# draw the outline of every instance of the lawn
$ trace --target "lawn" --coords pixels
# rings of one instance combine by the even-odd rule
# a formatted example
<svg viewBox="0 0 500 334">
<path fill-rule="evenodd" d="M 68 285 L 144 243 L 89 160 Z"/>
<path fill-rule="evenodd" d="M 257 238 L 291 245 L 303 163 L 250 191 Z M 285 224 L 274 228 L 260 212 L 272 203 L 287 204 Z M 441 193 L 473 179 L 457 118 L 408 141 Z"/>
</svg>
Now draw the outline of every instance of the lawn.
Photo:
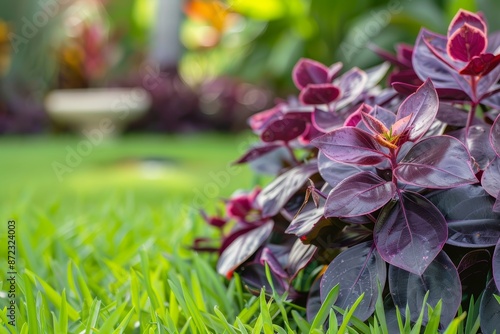
<svg viewBox="0 0 500 334">
<path fill-rule="evenodd" d="M 289 303 L 274 292 L 271 298 L 262 293 L 258 298 L 249 294 L 237 276 L 229 282 L 214 271 L 216 255 L 196 253 L 189 248 L 196 237 L 217 236 L 216 231 L 205 224 L 197 211 L 201 205 L 214 213 L 219 198 L 227 197 L 235 190 L 267 182 L 256 178 L 248 167 L 235 168 L 231 164 L 254 139 L 253 135 L 243 134 L 238 136 L 208 135 L 182 136 L 132 136 L 113 139 L 88 148 L 88 153 L 68 158 L 68 152 L 85 152 L 82 138 L 62 137 L 2 138 L 0 147 L 3 157 L 0 167 L 0 217 L 3 221 L 0 233 L 0 333 L 266 333 L 324 333 L 323 324 L 330 313 L 330 333 L 388 333 L 381 298 L 375 314 L 368 325 L 350 317 L 354 308 L 345 316 L 342 324 L 336 324 L 331 308 L 339 288 L 332 289 L 314 320 L 307 323 L 304 308 Z M 12 270 L 7 261 L 9 220 L 15 220 L 15 241 L 16 261 Z M 479 327 L 476 305 L 475 314 L 465 326 L 456 319 L 447 333 L 468 333 Z M 13 292 L 15 296 L 16 319 L 13 327 L 9 307 Z M 439 311 L 433 321 L 427 333 L 434 333 L 439 321 Z M 406 322 L 404 333 L 419 332 L 419 323 L 413 328 Z M 15 269 L 15 288 L 11 288 L 11 273 Z"/>
<path fill-rule="evenodd" d="M 68 152 L 84 147 L 81 138 L 63 137 L 3 138 L 0 142 L 0 150 L 3 154 L 1 169 L 0 216 L 3 221 L 0 238 L 2 263 L 0 267 L 2 322 L 7 322 L 9 284 L 3 278 L 7 278 L 7 220 L 16 220 L 16 295 L 17 307 L 16 328 L 0 326 L 0 332 L 47 333 L 114 332 L 155 333 L 174 332 L 183 328 L 188 332 L 219 332 L 224 323 L 218 318 L 219 310 L 232 323 L 244 308 L 243 293 L 234 293 L 242 287 L 233 283 L 226 292 L 224 280 L 213 271 L 214 256 L 198 255 L 188 249 L 195 237 L 212 235 L 214 231 L 206 227 L 198 215 L 196 207 L 203 204 L 213 208 L 219 197 L 228 196 L 237 188 L 250 186 L 256 181 L 247 167 L 236 169 L 229 164 L 254 137 L 248 135 L 232 136 L 205 135 L 184 137 L 158 136 L 133 136 L 113 139 L 92 147 L 89 154 L 82 154 L 78 165 L 73 161 L 70 167 L 66 162 Z M 60 178 L 54 168 L 54 161 L 69 167 Z M 248 312 L 241 322 L 255 321 L 254 316 Z"/>
</svg>

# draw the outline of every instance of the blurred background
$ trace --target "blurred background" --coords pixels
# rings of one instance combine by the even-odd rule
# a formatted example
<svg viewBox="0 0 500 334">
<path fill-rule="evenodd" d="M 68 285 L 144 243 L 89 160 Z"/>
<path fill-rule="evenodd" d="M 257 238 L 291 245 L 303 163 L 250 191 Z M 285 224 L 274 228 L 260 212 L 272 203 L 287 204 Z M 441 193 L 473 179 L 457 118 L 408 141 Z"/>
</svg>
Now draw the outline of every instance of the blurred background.
<svg viewBox="0 0 500 334">
<path fill-rule="evenodd" d="M 492 31 L 500 30 L 500 2 L 493 0 L 353 0 L 347 1 L 313 0 L 19 0 L 0 2 L 0 186 L 4 203 L 25 196 L 42 201 L 61 191 L 94 195 L 122 189 L 145 194 L 153 200 L 166 193 L 191 199 L 199 193 L 206 199 L 227 195 L 238 187 L 255 182 L 246 168 L 231 174 L 228 182 L 217 182 L 215 175 L 221 175 L 254 139 L 247 131 L 246 120 L 251 114 L 272 106 L 275 100 L 296 92 L 291 79 L 291 69 L 300 57 L 309 57 L 329 65 L 336 61 L 344 61 L 344 71 L 354 66 L 368 67 L 381 61 L 367 47 L 369 41 L 392 51 L 396 42 L 413 43 L 421 26 L 445 34 L 449 21 L 459 8 L 484 12 Z M 210 182 L 218 184 L 218 191 L 205 192 L 203 186 Z"/>
</svg>

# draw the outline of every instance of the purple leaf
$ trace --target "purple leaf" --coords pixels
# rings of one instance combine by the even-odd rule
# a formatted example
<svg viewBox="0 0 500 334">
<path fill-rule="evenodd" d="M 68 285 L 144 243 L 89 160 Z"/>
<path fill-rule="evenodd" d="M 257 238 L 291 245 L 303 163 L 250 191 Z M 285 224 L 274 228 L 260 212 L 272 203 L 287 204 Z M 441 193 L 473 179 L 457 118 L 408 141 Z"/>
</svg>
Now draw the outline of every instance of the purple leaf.
<svg viewBox="0 0 500 334">
<path fill-rule="evenodd" d="M 374 240 L 379 252 L 386 262 L 420 276 L 441 250 L 447 239 L 447 228 L 445 219 L 434 205 L 420 194 L 407 191 L 402 193 L 399 201 L 385 207 L 379 216 L 374 229 Z"/>
<path fill-rule="evenodd" d="M 331 262 L 322 278 L 320 286 L 321 296 L 321 300 L 324 301 L 327 295 L 334 286 L 339 284 L 339 292 L 338 297 L 334 305 L 344 309 L 351 307 L 359 296 L 364 293 L 364 297 L 353 314 L 362 321 L 366 320 L 373 314 L 378 296 L 378 282 L 383 288 L 386 280 L 386 267 L 385 263 L 377 252 L 371 240 L 357 245 L 346 250 L 341 253 Z"/>
<path fill-rule="evenodd" d="M 440 323 L 444 329 L 452 320 L 456 314 L 462 298 L 462 294 L 461 285 L 458 273 L 453 263 L 445 252 L 441 251 L 423 273 L 419 276 L 394 266 L 390 266 L 388 276 L 389 286 L 394 302 L 399 309 L 403 310 L 408 306 L 410 310 L 411 320 L 416 322 L 423 306 L 424 295 L 429 291 L 429 295 L 426 303 L 433 307 L 441 300 L 442 302 L 442 310 Z M 424 324 L 428 321 L 427 312 L 424 310 Z"/>
<path fill-rule="evenodd" d="M 371 133 L 376 135 L 379 134 L 385 134 L 389 132 L 389 130 L 385 125 L 384 123 L 380 121 L 376 118 L 370 115 L 365 113 L 361 113 L 361 117 L 365 125 L 369 130 Z"/>
<path fill-rule="evenodd" d="M 324 217 L 324 199 L 320 197 L 320 206 L 317 208 L 313 202 L 309 202 L 299 214 L 292 220 L 285 233 L 294 234 L 298 237 L 302 237 L 308 235 L 317 225 Z"/>
<path fill-rule="evenodd" d="M 390 128 L 396 121 L 396 115 L 391 111 L 380 106 L 376 105 L 370 112 L 369 114 L 374 117 L 380 121 L 388 128 Z"/>
<path fill-rule="evenodd" d="M 395 89 L 394 90 L 403 95 L 409 95 L 415 93 L 419 87 L 418 85 L 409 84 L 404 82 L 398 82 L 394 81 L 396 82 L 391 82 L 391 86 Z"/>
<path fill-rule="evenodd" d="M 483 188 L 477 185 L 468 185 L 463 187 L 433 192 L 426 197 L 440 210 L 448 223 L 448 239 L 447 244 L 469 248 L 481 248 L 494 246 L 500 237 L 500 214 L 494 213 L 492 210 L 494 200 L 486 192 Z"/>
<path fill-rule="evenodd" d="M 422 28 L 416 42 L 413 54 L 412 63 L 415 71 L 421 80 L 431 79 L 436 88 L 441 88 L 462 90 L 471 95 L 470 87 L 463 77 L 458 75 L 454 76 L 453 74 L 456 70 L 449 66 L 447 63 L 453 62 L 446 53 L 447 37 L 434 33 Z"/>
<path fill-rule="evenodd" d="M 432 124 L 437 114 L 439 104 L 439 100 L 435 89 L 431 81 L 428 78 L 416 92 L 405 99 L 399 108 L 397 115 L 396 120 L 402 119 L 412 114 L 412 117 L 409 125 L 410 131 L 408 140 L 415 141 L 422 137 Z"/>
<path fill-rule="evenodd" d="M 252 116 L 248 120 L 248 122 L 253 131 L 259 133 L 269 126 L 273 122 L 283 117 L 284 113 L 283 114 L 283 109 L 285 105 L 284 103 L 281 103 L 270 109 L 260 112 Z"/>
<path fill-rule="evenodd" d="M 270 285 L 266 275 L 265 266 L 260 263 L 256 262 L 251 262 L 242 266 L 238 272 L 247 289 L 252 293 L 256 295 L 259 295 L 263 286 L 267 293 L 271 294 L 273 290 Z M 282 278 L 278 276 L 271 270 L 271 277 L 275 291 L 279 294 L 284 294 L 286 291 L 290 297 L 289 284 Z"/>
<path fill-rule="evenodd" d="M 312 122 L 315 127 L 320 130 L 326 133 L 334 130 L 341 127 L 345 121 L 334 112 L 330 112 L 321 110 L 322 109 L 315 108 L 312 117 Z"/>
<path fill-rule="evenodd" d="M 414 145 L 400 162 L 394 172 L 399 181 L 409 184 L 429 188 L 449 188 L 467 184 L 475 183 L 478 181 L 471 167 L 471 158 L 464 145 L 458 140 L 449 136 L 437 136 L 424 139 Z"/>
<path fill-rule="evenodd" d="M 376 165 L 388 158 L 383 152 L 381 147 L 371 135 L 366 132 L 356 128 L 347 127 L 338 129 L 317 138 L 310 143 L 317 147 L 329 158 L 342 163 L 348 163 L 362 165 Z"/>
<path fill-rule="evenodd" d="M 371 166 L 361 166 L 342 163 L 332 160 L 324 154 L 321 151 L 318 155 L 318 163 L 319 173 L 328 184 L 333 187 L 337 186 L 339 183 L 348 177 L 356 174 L 360 172 L 367 171 L 376 172 L 375 168 Z"/>
<path fill-rule="evenodd" d="M 495 159 L 491 161 L 484 171 L 483 176 L 482 174 L 481 184 L 486 191 L 492 196 L 496 198 L 500 192 L 500 157 L 496 157 Z"/>
<path fill-rule="evenodd" d="M 496 330 L 496 334 L 500 332 L 500 321 L 497 320 L 500 318 L 500 303 L 496 300 L 495 295 L 500 295 L 500 291 L 497 287 L 494 280 L 492 278 L 488 283 L 482 297 L 480 304 L 479 316 L 480 320 L 480 325 L 482 333 L 487 334 L 493 334 Z"/>
<path fill-rule="evenodd" d="M 287 278 L 288 276 L 287 272 L 283 268 L 282 264 L 274 253 L 272 249 L 267 246 L 263 248 L 260 258 L 260 263 L 264 266 L 266 262 L 274 274 L 281 278 Z M 288 252 L 289 248 L 287 245 L 272 245 L 276 247 L 284 248 Z"/>
<path fill-rule="evenodd" d="M 328 71 L 328 75 L 327 82 L 332 82 L 336 77 L 342 68 L 343 66 L 342 62 L 336 62 L 329 67 Z"/>
<path fill-rule="evenodd" d="M 236 161 L 235 160 L 235 164 L 240 164 L 255 160 L 281 147 L 282 147 L 282 145 L 276 144 L 269 144 L 262 146 L 254 147 L 250 149 L 241 157 Z"/>
<path fill-rule="evenodd" d="M 489 142 L 489 138 L 490 126 L 486 124 L 478 124 L 470 127 L 468 135 L 466 137 L 466 130 L 464 129 L 448 133 L 450 135 L 458 139 L 463 143 L 465 143 L 471 155 L 474 159 L 480 169 L 484 170 L 489 163 L 494 159 L 496 155 L 494 151 Z"/>
<path fill-rule="evenodd" d="M 500 193 L 499 193 L 495 202 L 492 209 L 494 213 L 500 213 Z"/>
<path fill-rule="evenodd" d="M 347 178 L 338 184 L 330 193 L 325 205 L 325 217 L 351 217 L 364 215 L 377 210 L 383 206 L 392 199 L 396 191 L 396 185 L 391 181 L 387 181 L 381 178 L 377 175 L 370 172 L 361 172 Z"/>
<path fill-rule="evenodd" d="M 287 142 L 296 138 L 302 134 L 306 129 L 306 124 L 304 121 L 297 119 L 290 119 L 286 118 L 284 119 L 280 119 L 273 122 L 262 132 L 261 137 L 262 141 L 267 142 L 279 141 L 283 141 Z"/>
<path fill-rule="evenodd" d="M 407 64 L 404 60 L 400 59 L 394 54 L 388 51 L 381 48 L 374 44 L 370 44 L 369 43 L 368 48 L 384 60 L 399 68 L 407 68 L 407 66 L 412 64 Z"/>
<path fill-rule="evenodd" d="M 368 69 L 364 72 L 367 74 L 367 78 L 366 89 L 372 88 L 376 86 L 383 78 L 387 73 L 391 65 L 387 62 L 385 62 L 381 64 Z"/>
<path fill-rule="evenodd" d="M 231 277 L 234 270 L 254 254 L 262 244 L 270 235 L 274 225 L 273 221 L 269 220 L 260 226 L 238 237 L 223 251 L 219 258 L 217 265 L 217 272 L 227 277 Z"/>
<path fill-rule="evenodd" d="M 361 94 L 365 89 L 366 85 L 368 81 L 368 77 L 366 73 L 358 68 L 355 67 L 345 73 L 337 80 L 334 83 L 339 87 L 342 94 L 341 98 L 336 102 L 336 108 L 340 109 L 348 105 L 356 100 Z"/>
<path fill-rule="evenodd" d="M 308 105 L 312 105 L 327 104 L 336 100 L 340 96 L 340 92 L 339 88 L 331 84 L 325 83 L 321 84 L 310 84 L 303 88 L 299 96 L 300 101 L 304 104 Z"/>
<path fill-rule="evenodd" d="M 293 80 L 297 88 L 301 90 L 310 84 L 328 83 L 328 75 L 329 69 L 324 65 L 316 61 L 309 59 L 301 58 L 294 67 L 292 75 Z"/>
<path fill-rule="evenodd" d="M 301 240 L 297 239 L 293 245 L 289 253 L 288 263 L 285 268 L 291 278 L 293 278 L 312 260 L 316 252 L 316 247 L 312 245 L 307 245 L 303 244 Z"/>
<path fill-rule="evenodd" d="M 367 104 L 363 103 L 358 106 L 354 106 L 350 108 L 347 112 L 344 112 L 344 115 L 348 115 L 344 122 L 344 126 L 351 127 L 355 127 L 362 128 L 359 126 L 363 124 L 362 119 L 362 114 L 366 114 L 372 112 L 373 108 Z"/>
<path fill-rule="evenodd" d="M 499 291 L 500 289 L 500 238 L 499 238 L 494 251 L 492 261 L 493 275 L 496 286 Z"/>
<path fill-rule="evenodd" d="M 322 303 L 320 292 L 320 286 L 321 278 L 317 278 L 312 284 L 307 297 L 306 310 L 306 316 L 308 321 L 312 323 L 317 314 L 321 307 Z"/>
<path fill-rule="evenodd" d="M 482 292 L 483 287 L 477 285 L 477 278 L 482 276 L 489 271 L 490 267 L 491 257 L 490 253 L 484 249 L 477 249 L 471 251 L 464 255 L 457 267 L 457 270 L 459 274 L 463 290 L 464 291 L 469 291 L 474 290 L 478 292 L 478 294 Z"/>
<path fill-rule="evenodd" d="M 446 103 L 440 103 L 437 115 L 437 119 L 452 126 L 463 127 L 466 125 L 468 116 L 466 111 L 464 109 L 458 108 L 450 104 Z"/>
<path fill-rule="evenodd" d="M 491 145 L 495 151 L 495 152 L 499 157 L 500 155 L 500 114 L 495 120 L 495 121 L 491 128 L 489 137 Z"/>
<path fill-rule="evenodd" d="M 313 174 L 317 173 L 317 162 L 314 160 L 309 163 L 293 168 L 277 177 L 274 181 L 264 188 L 258 196 L 256 200 L 258 204 L 262 209 L 262 217 L 271 217 L 277 214 L 294 194 L 302 187 Z"/>
</svg>

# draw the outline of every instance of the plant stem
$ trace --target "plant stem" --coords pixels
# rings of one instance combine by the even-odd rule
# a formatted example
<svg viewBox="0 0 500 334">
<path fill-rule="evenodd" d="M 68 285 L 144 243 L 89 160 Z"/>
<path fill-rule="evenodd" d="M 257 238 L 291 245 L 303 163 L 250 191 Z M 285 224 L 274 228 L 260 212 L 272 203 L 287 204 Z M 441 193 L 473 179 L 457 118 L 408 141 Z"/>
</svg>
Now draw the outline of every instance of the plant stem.
<svg viewBox="0 0 500 334">
<path fill-rule="evenodd" d="M 469 132 L 469 129 L 475 117 L 476 109 L 479 102 L 477 98 L 477 77 L 475 76 L 471 76 L 470 81 L 472 96 L 471 109 L 470 109 L 466 125 L 466 132 L 465 139 L 467 140 Z"/>
<path fill-rule="evenodd" d="M 478 104 L 474 102 L 472 102 L 470 111 L 469 112 L 467 121 L 466 126 L 466 135 L 465 139 L 469 138 L 468 137 L 469 131 L 470 126 L 471 126 L 474 119 L 475 118 L 476 110 Z"/>
<path fill-rule="evenodd" d="M 314 192 L 320 196 L 325 199 L 327 199 L 328 196 L 326 195 L 318 189 L 314 188 Z"/>
<path fill-rule="evenodd" d="M 285 146 L 288 150 L 291 156 L 292 160 L 295 164 L 296 165 L 300 165 L 300 163 L 296 157 L 294 152 L 292 148 L 290 147 L 288 142 L 285 142 Z"/>
</svg>

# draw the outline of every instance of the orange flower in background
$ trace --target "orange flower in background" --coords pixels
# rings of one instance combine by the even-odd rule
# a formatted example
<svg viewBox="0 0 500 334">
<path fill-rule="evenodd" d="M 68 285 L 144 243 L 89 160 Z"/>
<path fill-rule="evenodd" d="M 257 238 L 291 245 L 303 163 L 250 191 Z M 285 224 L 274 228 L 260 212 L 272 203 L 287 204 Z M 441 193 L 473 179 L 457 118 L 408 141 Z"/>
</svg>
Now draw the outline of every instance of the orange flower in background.
<svg viewBox="0 0 500 334">
<path fill-rule="evenodd" d="M 10 31 L 8 24 L 5 22 L 0 20 L 0 76 L 6 73 L 10 65 L 11 57 L 11 51 L 10 44 L 8 36 Z"/>
<path fill-rule="evenodd" d="M 193 48 L 210 48 L 218 45 L 224 33 L 233 25 L 235 17 L 234 14 L 225 3 L 217 0 L 187 0 L 184 5 L 184 11 L 189 20 L 199 24 L 191 26 L 190 36 L 191 42 Z"/>
<path fill-rule="evenodd" d="M 184 10 L 186 14 L 189 18 L 194 20 L 206 22 L 220 33 L 224 31 L 226 27 L 226 20 L 229 13 L 228 8 L 225 4 L 219 1 L 215 0 L 188 0 L 184 6 Z"/>
</svg>

